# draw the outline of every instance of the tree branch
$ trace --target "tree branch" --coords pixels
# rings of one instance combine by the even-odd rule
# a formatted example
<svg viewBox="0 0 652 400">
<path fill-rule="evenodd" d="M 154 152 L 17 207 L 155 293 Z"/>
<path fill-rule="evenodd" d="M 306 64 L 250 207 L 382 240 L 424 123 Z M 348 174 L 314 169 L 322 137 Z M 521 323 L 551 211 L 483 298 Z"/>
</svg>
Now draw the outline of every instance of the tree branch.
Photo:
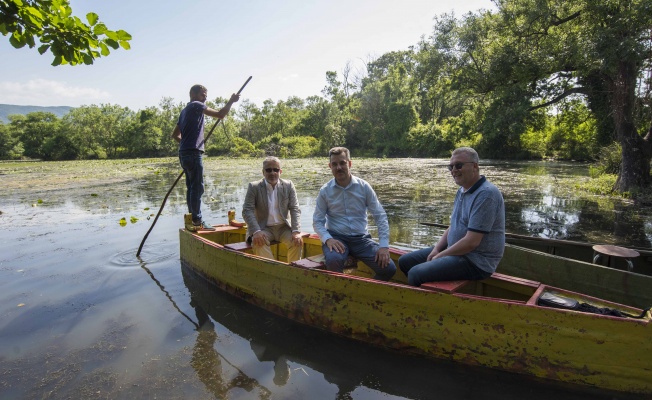
<svg viewBox="0 0 652 400">
<path fill-rule="evenodd" d="M 573 94 L 587 94 L 587 89 L 584 87 L 575 87 L 577 88 L 572 88 L 565 91 L 561 94 L 553 99 L 547 102 L 531 107 L 528 111 L 533 111 L 537 109 L 544 108 L 548 106 L 556 103 Z"/>
</svg>

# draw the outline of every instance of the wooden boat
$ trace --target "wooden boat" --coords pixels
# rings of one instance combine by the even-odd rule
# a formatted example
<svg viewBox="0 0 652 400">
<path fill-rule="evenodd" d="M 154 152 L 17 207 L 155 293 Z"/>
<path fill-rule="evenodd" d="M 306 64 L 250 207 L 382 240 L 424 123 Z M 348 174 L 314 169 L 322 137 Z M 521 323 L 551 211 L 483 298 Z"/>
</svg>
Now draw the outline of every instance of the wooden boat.
<svg viewBox="0 0 652 400">
<path fill-rule="evenodd" d="M 360 262 L 344 273 L 335 273 L 321 269 L 321 244 L 315 234 L 304 237 L 304 259 L 291 264 L 285 263 L 284 245 L 274 245 L 277 261 L 253 256 L 244 239 L 246 229 L 222 225 L 216 231 L 195 233 L 180 230 L 181 259 L 184 265 L 225 291 L 271 312 L 339 335 L 384 347 L 425 356 L 494 368 L 550 379 L 633 393 L 652 394 L 652 360 L 649 355 L 652 345 L 651 313 L 631 304 L 620 304 L 562 288 L 547 280 L 535 281 L 524 276 L 507 275 L 506 271 L 537 269 L 521 265 L 527 262 L 541 262 L 541 256 L 551 266 L 559 262 L 563 266 L 551 275 L 552 281 L 562 281 L 561 275 L 574 269 L 604 270 L 648 279 L 652 278 L 509 246 L 497 273 L 482 281 L 462 281 L 427 283 L 418 288 L 407 285 L 405 276 L 399 271 L 390 283 L 371 279 L 372 271 Z M 540 297 L 549 294 L 642 317 L 630 318 L 581 312 L 538 305 Z M 610 296 L 628 298 L 627 285 L 617 283 Z M 393 248 L 392 257 L 396 259 L 405 252 Z M 646 301 L 644 295 L 637 295 L 640 301 Z M 525 251 L 523 258 L 516 255 Z"/>
<path fill-rule="evenodd" d="M 506 242 L 510 244 L 535 250 L 562 257 L 570 258 L 581 261 L 592 262 L 595 255 L 593 248 L 597 243 L 584 242 L 535 237 L 510 233 L 506 233 Z M 652 249 L 647 249 L 628 246 L 625 248 L 637 251 L 641 255 L 631 259 L 633 265 L 632 272 L 647 275 L 652 275 Z M 612 257 L 608 261 L 608 266 L 612 268 L 623 269 L 628 269 L 627 263 L 622 259 Z M 422 222 L 421 225 L 431 226 L 446 229 L 449 225 L 427 222 Z"/>
</svg>

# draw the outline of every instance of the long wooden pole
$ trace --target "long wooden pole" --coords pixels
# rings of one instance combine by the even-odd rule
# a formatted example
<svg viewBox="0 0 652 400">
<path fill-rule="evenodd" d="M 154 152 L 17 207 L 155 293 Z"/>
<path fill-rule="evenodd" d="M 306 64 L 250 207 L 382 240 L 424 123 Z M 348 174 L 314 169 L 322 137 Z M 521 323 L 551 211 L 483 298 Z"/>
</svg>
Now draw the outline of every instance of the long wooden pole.
<svg viewBox="0 0 652 400">
<path fill-rule="evenodd" d="M 184 175 L 185 171 L 181 171 L 181 172 L 172 185 L 165 196 L 157 214 L 151 226 L 145 235 L 141 242 L 137 252 L 136 256 L 139 257 L 142 250 L 144 244 L 148 236 L 153 229 L 157 221 L 160 216 L 168 198 L 174 188 L 183 175 Z M 212 134 L 215 128 L 223 119 L 219 119 L 216 123 L 214 123 L 210 131 L 201 143 L 199 147 L 205 143 Z M 251 75 L 242 86 L 237 93 L 239 95 L 243 90 L 252 78 Z"/>
</svg>

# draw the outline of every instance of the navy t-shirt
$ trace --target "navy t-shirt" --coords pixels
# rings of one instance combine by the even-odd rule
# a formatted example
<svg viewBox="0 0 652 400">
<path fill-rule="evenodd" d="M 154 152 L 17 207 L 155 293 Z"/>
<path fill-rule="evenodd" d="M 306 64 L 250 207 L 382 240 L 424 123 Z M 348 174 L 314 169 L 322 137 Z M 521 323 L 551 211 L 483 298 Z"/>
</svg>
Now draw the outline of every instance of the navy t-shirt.
<svg viewBox="0 0 652 400">
<path fill-rule="evenodd" d="M 204 151 L 204 111 L 207 107 L 206 104 L 198 101 L 193 101 L 188 103 L 181 113 L 177 123 L 181 131 L 181 141 L 179 145 L 179 151 L 190 150 L 197 150 Z"/>
</svg>

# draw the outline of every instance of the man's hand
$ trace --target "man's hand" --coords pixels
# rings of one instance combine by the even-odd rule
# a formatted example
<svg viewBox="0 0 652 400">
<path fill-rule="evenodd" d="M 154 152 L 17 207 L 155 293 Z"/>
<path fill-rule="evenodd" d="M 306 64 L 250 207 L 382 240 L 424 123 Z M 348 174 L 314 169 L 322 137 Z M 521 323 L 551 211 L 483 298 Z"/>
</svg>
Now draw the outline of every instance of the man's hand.
<svg viewBox="0 0 652 400">
<path fill-rule="evenodd" d="M 440 252 L 436 249 L 436 245 L 428 256 L 427 259 L 427 261 L 431 261 L 433 259 L 437 258 L 437 257 Z"/>
<path fill-rule="evenodd" d="M 330 251 L 335 251 L 340 254 L 344 253 L 345 249 L 345 248 L 344 244 L 337 240 L 332 238 L 329 238 L 325 243 L 327 247 L 328 247 Z"/>
<path fill-rule="evenodd" d="M 257 247 L 261 247 L 266 245 L 269 246 L 270 244 L 269 240 L 266 235 L 261 231 L 255 232 L 252 238 L 252 244 L 256 246 Z"/>
<path fill-rule="evenodd" d="M 293 232 L 292 235 L 292 241 L 295 246 L 299 247 L 303 245 L 303 240 L 299 232 Z"/>
<path fill-rule="evenodd" d="M 379 248 L 375 256 L 375 260 L 378 265 L 382 268 L 384 268 L 389 264 L 390 258 L 389 249 L 385 247 L 380 247 L 382 248 Z"/>
</svg>

